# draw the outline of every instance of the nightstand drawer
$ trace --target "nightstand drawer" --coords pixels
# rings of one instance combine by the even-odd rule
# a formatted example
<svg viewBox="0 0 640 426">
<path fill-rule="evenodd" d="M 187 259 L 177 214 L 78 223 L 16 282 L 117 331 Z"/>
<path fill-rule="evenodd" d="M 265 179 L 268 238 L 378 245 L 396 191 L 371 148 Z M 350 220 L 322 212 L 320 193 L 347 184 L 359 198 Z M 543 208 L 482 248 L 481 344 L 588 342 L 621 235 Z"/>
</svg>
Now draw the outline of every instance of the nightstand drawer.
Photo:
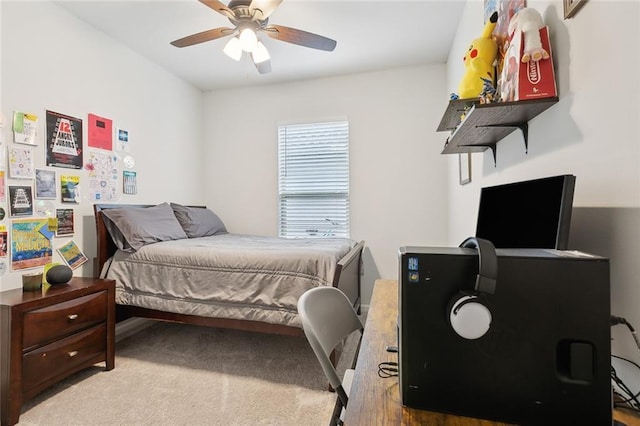
<svg viewBox="0 0 640 426">
<path fill-rule="evenodd" d="M 69 335 L 77 331 L 82 330 L 105 321 L 107 316 L 107 291 L 103 291 L 71 300 L 24 313 L 23 344 L 23 349 L 27 350 L 36 345 L 45 344 L 59 337 Z"/>
<path fill-rule="evenodd" d="M 79 366 L 96 357 L 104 359 L 106 347 L 106 325 L 102 325 L 60 340 L 27 353 L 23 357 L 23 375 L 22 380 L 23 392 L 27 392 L 32 387 L 74 368 Z"/>
</svg>

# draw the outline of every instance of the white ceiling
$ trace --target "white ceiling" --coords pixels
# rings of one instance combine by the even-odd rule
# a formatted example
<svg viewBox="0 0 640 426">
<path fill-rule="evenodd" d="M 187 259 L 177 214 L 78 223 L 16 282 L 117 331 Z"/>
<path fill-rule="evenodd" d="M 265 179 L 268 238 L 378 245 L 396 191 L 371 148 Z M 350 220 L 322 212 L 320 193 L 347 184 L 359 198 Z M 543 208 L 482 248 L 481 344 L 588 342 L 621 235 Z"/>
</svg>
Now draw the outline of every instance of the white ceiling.
<svg viewBox="0 0 640 426">
<path fill-rule="evenodd" d="M 332 52 L 320 51 L 260 36 L 271 55 L 272 73 L 260 76 L 248 56 L 236 63 L 222 52 L 227 37 L 184 48 L 175 48 L 170 42 L 191 34 L 215 28 L 232 26 L 225 17 L 196 0 L 150 1 L 137 0 L 129 1 L 61 0 L 55 2 L 86 23 L 139 53 L 202 90 L 255 85 L 330 76 L 421 64 L 445 63 L 465 1 L 461 0 L 398 0 L 376 1 L 354 0 L 286 0 L 269 16 L 269 23 L 287 26 L 322 35 L 337 40 L 337 48 Z"/>
</svg>

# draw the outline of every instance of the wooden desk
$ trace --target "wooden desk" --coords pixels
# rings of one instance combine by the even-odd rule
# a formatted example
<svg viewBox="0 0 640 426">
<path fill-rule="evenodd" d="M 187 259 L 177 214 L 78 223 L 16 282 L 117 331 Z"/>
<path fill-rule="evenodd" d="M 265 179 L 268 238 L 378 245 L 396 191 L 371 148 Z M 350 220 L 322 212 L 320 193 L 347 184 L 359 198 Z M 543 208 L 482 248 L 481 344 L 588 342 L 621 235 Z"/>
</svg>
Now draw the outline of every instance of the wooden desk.
<svg viewBox="0 0 640 426">
<path fill-rule="evenodd" d="M 356 367 L 356 371 L 351 389 L 345 420 L 346 426 L 397 425 L 470 426 L 487 426 L 506 425 L 505 423 L 483 420 L 403 407 L 399 396 L 399 382 L 397 377 L 383 379 L 377 376 L 378 363 L 388 361 L 397 361 L 397 354 L 386 353 L 386 345 L 397 346 L 398 283 L 394 280 L 377 280 L 375 284 Z M 614 418 L 629 426 L 640 425 L 640 419 L 628 413 L 615 409 Z"/>
</svg>

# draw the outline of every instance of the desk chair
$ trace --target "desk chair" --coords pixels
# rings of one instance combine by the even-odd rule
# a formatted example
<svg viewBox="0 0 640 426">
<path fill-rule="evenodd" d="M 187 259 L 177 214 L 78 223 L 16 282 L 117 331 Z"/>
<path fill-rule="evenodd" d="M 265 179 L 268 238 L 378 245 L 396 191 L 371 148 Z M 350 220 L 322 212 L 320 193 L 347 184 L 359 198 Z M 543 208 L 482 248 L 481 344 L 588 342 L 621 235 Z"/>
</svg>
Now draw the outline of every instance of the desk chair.
<svg viewBox="0 0 640 426">
<path fill-rule="evenodd" d="M 362 337 L 363 326 L 358 316 L 346 295 L 340 290 L 334 287 L 322 286 L 307 291 L 299 298 L 297 306 L 305 334 L 331 386 L 338 393 L 330 425 L 342 424 L 343 412 L 347 405 L 349 392 L 355 369 L 347 369 L 341 381 L 331 358 L 331 354 L 339 343 L 358 329 Z"/>
</svg>

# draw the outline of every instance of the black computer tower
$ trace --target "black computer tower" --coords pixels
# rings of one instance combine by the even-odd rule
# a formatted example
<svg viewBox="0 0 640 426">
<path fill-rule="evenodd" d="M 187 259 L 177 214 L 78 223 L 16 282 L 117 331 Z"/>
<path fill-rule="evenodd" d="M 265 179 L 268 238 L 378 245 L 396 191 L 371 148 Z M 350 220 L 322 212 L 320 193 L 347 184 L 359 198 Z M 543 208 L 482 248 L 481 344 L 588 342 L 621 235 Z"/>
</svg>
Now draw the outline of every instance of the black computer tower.
<svg viewBox="0 0 640 426">
<path fill-rule="evenodd" d="M 400 391 L 403 405 L 415 408 L 526 425 L 612 425 L 612 393 L 610 379 L 610 290 L 608 259 L 581 253 L 539 249 L 497 249 L 497 278 L 494 294 L 487 294 L 484 300 L 491 312 L 491 326 L 484 336 L 471 340 L 460 337 L 450 326 L 448 308 L 451 300 L 460 290 L 473 290 L 479 268 L 478 251 L 468 248 L 401 247 L 399 254 L 399 315 L 398 319 Z"/>
</svg>

